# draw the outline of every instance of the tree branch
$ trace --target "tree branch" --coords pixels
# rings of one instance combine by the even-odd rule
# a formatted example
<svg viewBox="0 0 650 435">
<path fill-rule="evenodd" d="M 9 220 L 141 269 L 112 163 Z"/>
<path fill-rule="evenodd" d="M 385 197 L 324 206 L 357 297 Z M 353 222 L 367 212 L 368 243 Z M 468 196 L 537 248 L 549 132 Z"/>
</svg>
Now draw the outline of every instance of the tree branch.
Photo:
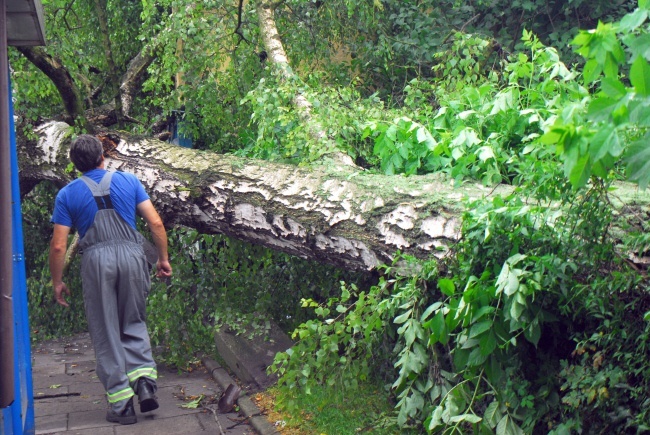
<svg viewBox="0 0 650 435">
<path fill-rule="evenodd" d="M 259 1 L 257 4 L 257 12 L 260 30 L 266 50 L 269 59 L 281 79 L 285 81 L 293 80 L 298 81 L 298 78 L 292 69 L 290 65 L 275 23 L 274 12 L 272 4 L 268 1 Z M 320 144 L 329 149 L 337 149 L 336 145 L 328 136 L 324 128 L 311 115 L 311 104 L 300 91 L 296 91 L 293 102 L 304 121 L 309 127 L 310 134 L 314 142 Z M 333 157 L 340 163 L 350 166 L 357 167 L 348 155 L 339 152 L 335 152 Z"/>
<path fill-rule="evenodd" d="M 87 121 L 84 114 L 83 98 L 69 71 L 65 68 L 60 60 L 50 55 L 41 47 L 18 46 L 17 50 L 46 75 L 53 83 L 57 89 L 62 99 L 63 105 L 66 112 L 65 120 L 70 124 L 79 124 L 84 127 L 87 131 L 92 132 L 93 128 Z"/>
</svg>

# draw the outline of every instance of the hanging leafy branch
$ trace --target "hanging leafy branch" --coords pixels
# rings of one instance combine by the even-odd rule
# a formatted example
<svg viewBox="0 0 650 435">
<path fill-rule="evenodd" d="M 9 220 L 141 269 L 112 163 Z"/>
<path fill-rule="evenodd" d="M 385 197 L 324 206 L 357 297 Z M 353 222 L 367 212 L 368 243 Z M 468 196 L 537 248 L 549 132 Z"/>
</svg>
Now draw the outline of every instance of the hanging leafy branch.
<svg viewBox="0 0 650 435">
<path fill-rule="evenodd" d="M 576 188 L 586 185 L 592 175 L 601 179 L 609 179 L 611 171 L 620 165 L 624 166 L 628 178 L 645 188 L 650 181 L 650 84 L 650 53 L 647 49 L 650 27 L 647 21 L 650 10 L 650 1 L 640 0 L 638 9 L 627 15 L 619 22 L 612 24 L 600 23 L 594 31 L 583 31 L 572 41 L 578 52 L 587 60 L 583 74 L 584 84 L 596 87 L 593 99 L 581 110 L 565 110 L 559 113 L 555 122 L 542 139 L 544 143 L 556 146 L 564 161 L 565 173 Z"/>
</svg>

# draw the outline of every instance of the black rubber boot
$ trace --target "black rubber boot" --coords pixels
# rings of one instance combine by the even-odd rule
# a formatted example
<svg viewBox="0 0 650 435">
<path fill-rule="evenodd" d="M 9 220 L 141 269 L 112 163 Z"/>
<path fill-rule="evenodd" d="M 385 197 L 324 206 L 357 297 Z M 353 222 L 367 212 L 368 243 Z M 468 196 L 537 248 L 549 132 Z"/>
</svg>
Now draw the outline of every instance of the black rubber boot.
<svg viewBox="0 0 650 435">
<path fill-rule="evenodd" d="M 124 410 L 119 414 L 110 409 L 107 413 L 106 418 L 107 422 L 119 423 L 125 425 L 133 424 L 137 422 L 137 418 L 135 412 L 132 397 L 128 402 Z"/>
<path fill-rule="evenodd" d="M 140 412 L 144 413 L 152 411 L 159 407 L 158 401 L 153 388 L 145 378 L 139 378 L 137 382 L 136 389 L 138 395 L 138 399 L 140 406 Z"/>
</svg>

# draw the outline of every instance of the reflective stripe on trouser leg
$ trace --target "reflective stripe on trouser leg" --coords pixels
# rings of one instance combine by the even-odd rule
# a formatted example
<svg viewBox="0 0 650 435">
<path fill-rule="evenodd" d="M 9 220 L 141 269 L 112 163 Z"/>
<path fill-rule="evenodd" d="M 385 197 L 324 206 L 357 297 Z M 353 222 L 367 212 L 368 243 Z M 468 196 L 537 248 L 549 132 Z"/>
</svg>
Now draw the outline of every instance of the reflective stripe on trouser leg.
<svg viewBox="0 0 650 435">
<path fill-rule="evenodd" d="M 145 377 L 154 382 L 157 378 L 157 369 L 150 367 L 142 367 L 127 373 L 131 386 L 134 386 L 135 382 L 141 377 Z"/>
<path fill-rule="evenodd" d="M 129 387 L 122 390 L 113 393 L 107 392 L 107 399 L 109 403 L 113 404 L 121 401 L 125 401 L 134 396 L 134 392 L 131 387 Z"/>
<path fill-rule="evenodd" d="M 115 413 L 120 414 L 122 413 L 133 396 L 132 396 L 127 399 L 123 399 L 123 400 L 111 403 L 110 404 L 111 409 L 115 412 Z"/>
</svg>

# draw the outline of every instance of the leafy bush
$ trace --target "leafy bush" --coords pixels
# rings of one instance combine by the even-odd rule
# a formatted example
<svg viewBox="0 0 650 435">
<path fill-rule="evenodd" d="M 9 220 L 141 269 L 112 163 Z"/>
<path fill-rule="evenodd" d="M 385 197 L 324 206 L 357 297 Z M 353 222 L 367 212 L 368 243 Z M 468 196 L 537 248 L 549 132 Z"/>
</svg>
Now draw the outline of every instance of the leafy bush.
<svg viewBox="0 0 650 435">
<path fill-rule="evenodd" d="M 553 48 L 545 47 L 530 32 L 524 32 L 523 40 L 530 54 L 513 55 L 506 63 L 496 59 L 498 68 L 484 69 L 485 62 L 490 58 L 492 50 L 488 41 L 473 36 L 458 34 L 454 45 L 456 49 L 437 56 L 440 62 L 435 68 L 442 77 L 431 85 L 414 79 L 405 90 L 407 96 L 402 112 L 418 114 L 415 120 L 402 116 L 391 122 L 380 120 L 367 123 L 362 137 L 374 137 L 374 153 L 380 158 L 382 171 L 387 174 L 401 173 L 412 174 L 440 171 L 448 173 L 456 180 L 470 179 L 481 180 L 485 185 L 519 182 L 530 173 L 530 169 L 540 158 L 553 159 L 552 153 L 539 154 L 535 140 L 544 133 L 543 127 L 548 120 L 554 117 L 556 111 L 570 104 L 577 104 L 587 96 L 587 91 L 575 81 L 576 73 L 566 68 Z M 436 108 L 427 103 L 427 94 L 429 102 L 435 98 Z M 460 60 L 454 55 L 462 51 Z"/>
</svg>

